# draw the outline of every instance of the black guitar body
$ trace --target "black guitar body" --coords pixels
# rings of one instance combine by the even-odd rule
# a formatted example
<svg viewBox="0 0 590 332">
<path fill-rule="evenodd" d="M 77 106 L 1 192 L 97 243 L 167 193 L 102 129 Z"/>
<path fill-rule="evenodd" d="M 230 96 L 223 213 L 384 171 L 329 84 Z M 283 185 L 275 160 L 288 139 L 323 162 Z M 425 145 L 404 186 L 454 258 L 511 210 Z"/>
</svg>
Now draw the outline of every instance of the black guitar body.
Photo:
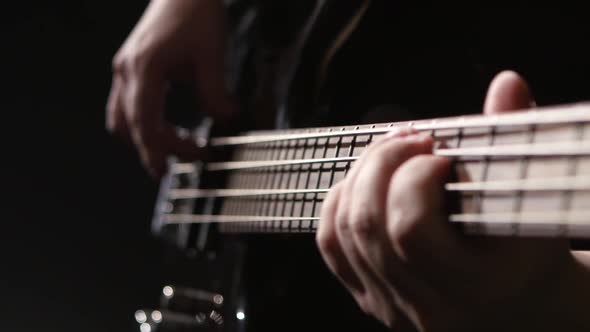
<svg viewBox="0 0 590 332">
<path fill-rule="evenodd" d="M 339 282 L 326 268 L 316 248 L 313 236 L 306 234 L 296 235 L 268 238 L 261 235 L 249 241 L 247 259 L 245 267 L 245 277 L 248 294 L 250 317 L 248 325 L 254 331 L 354 331 L 382 331 L 382 325 L 362 312 Z"/>
<path fill-rule="evenodd" d="M 163 321 L 158 324 L 152 322 L 154 330 L 165 332 L 170 331 L 308 331 L 386 331 L 385 327 L 374 319 L 364 314 L 339 282 L 326 268 L 316 248 L 314 236 L 309 234 L 262 234 L 233 236 L 218 235 L 216 247 L 197 253 L 191 250 L 181 252 L 175 249 L 171 250 L 167 268 L 171 283 L 176 290 L 175 297 L 181 297 L 192 290 L 204 291 L 224 296 L 220 306 L 210 301 L 171 300 L 163 295 L 160 310 L 163 314 Z M 206 316 L 202 324 L 193 319 L 191 324 L 184 324 L 174 321 L 174 313 L 181 313 L 189 317 Z M 223 318 L 217 322 L 211 318 L 214 311 Z"/>
</svg>

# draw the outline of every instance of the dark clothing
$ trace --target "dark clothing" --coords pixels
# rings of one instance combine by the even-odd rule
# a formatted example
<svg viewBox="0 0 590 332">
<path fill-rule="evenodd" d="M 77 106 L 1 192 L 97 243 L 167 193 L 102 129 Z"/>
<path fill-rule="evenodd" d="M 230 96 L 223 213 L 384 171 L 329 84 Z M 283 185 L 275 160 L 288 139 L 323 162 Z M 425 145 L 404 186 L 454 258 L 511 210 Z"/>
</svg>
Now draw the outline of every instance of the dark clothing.
<svg viewBox="0 0 590 332">
<path fill-rule="evenodd" d="M 534 1 L 511 1 L 509 5 L 498 2 L 482 7 L 480 3 L 458 4 L 443 2 L 417 7 L 408 1 L 374 0 L 358 27 L 334 58 L 330 66 L 326 81 L 316 104 L 313 98 L 319 55 L 334 36 L 324 32 L 335 25 L 343 25 L 336 18 L 339 14 L 350 15 L 350 9 L 363 1 L 336 0 L 328 3 L 325 9 L 326 13 L 317 23 L 302 57 L 304 61 L 299 69 L 290 102 L 291 108 L 289 117 L 292 126 L 347 125 L 363 122 L 363 115 L 377 108 L 394 110 L 393 116 L 381 117 L 380 121 L 402 120 L 480 112 L 489 82 L 500 70 L 511 69 L 523 75 L 529 82 L 539 105 L 570 102 L 590 99 L 590 24 L 582 1 L 564 1 L 557 5 L 542 7 Z"/>
<path fill-rule="evenodd" d="M 544 7 L 533 1 L 511 1 L 509 6 L 493 1 L 495 6 L 479 7 L 480 2 L 453 4 L 446 1 L 414 8 L 411 1 L 374 0 L 357 28 L 330 63 L 324 84 L 320 86 L 317 80 L 321 60 L 332 41 L 363 1 L 335 0 L 327 3 L 312 31 L 300 58 L 301 62 L 290 88 L 285 125 L 297 127 L 349 125 L 366 122 L 396 121 L 481 112 L 487 88 L 492 78 L 501 70 L 513 69 L 527 79 L 539 105 L 563 103 L 590 99 L 590 48 L 587 43 L 590 32 L 590 21 L 582 8 L 583 2 L 561 1 L 558 6 Z M 289 241 L 274 238 L 256 242 L 251 248 L 256 253 L 267 253 L 272 246 L 274 260 L 250 279 L 256 281 L 257 293 L 265 304 L 258 307 L 259 328 L 284 331 L 317 330 L 348 331 L 355 330 L 368 331 L 379 326 L 362 314 L 346 291 L 326 269 L 319 256 L 311 238 L 302 240 L 303 235 L 296 235 Z"/>
</svg>

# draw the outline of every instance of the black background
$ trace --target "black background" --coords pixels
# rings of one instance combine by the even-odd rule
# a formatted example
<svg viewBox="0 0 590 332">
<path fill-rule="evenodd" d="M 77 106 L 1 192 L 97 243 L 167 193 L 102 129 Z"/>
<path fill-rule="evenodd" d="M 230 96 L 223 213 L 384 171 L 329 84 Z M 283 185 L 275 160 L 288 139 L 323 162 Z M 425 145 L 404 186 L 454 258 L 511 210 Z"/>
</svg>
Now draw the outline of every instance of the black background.
<svg viewBox="0 0 590 332">
<path fill-rule="evenodd" d="M 160 243 L 149 234 L 151 212 L 157 187 L 141 167 L 133 150 L 109 135 L 104 128 L 104 109 L 110 86 L 111 58 L 141 15 L 147 1 L 132 0 L 120 1 L 99 1 L 26 2 L 2 9 L 1 50 L 2 76 L 0 107 L 2 114 L 2 212 L 0 238 L 0 331 L 134 331 L 133 312 L 141 306 L 153 304 L 166 275 L 161 266 L 162 254 Z"/>
<path fill-rule="evenodd" d="M 162 244 L 150 235 L 150 220 L 157 187 L 140 165 L 134 150 L 108 134 L 104 128 L 104 109 L 110 86 L 112 57 L 139 18 L 147 2 L 138 0 L 63 1 L 27 2 L 1 7 L 0 52 L 0 86 L 2 191 L 0 229 L 0 331 L 134 331 L 133 312 L 141 306 L 155 304 L 160 288 L 170 277 L 163 265 Z M 486 80 L 499 69 L 514 68 L 527 75 L 542 104 L 589 100 L 590 69 L 588 65 L 588 26 L 584 11 L 566 5 L 568 12 L 555 12 L 549 6 L 529 15 L 529 6 L 524 6 L 499 25 L 479 23 L 490 35 L 502 38 L 479 38 L 487 47 L 483 53 L 493 59 Z M 443 63 L 448 59 L 438 55 L 424 61 L 417 57 L 413 68 L 421 68 L 426 63 Z M 430 76 L 410 75 L 418 78 L 417 83 L 429 82 Z M 432 45 L 421 45 L 424 55 L 431 55 Z M 520 22 L 522 17 L 531 19 L 521 26 L 509 22 Z M 485 14 L 494 20 L 505 12 Z M 351 79 L 354 88 L 366 81 Z M 448 31 L 427 26 L 424 31 Z M 433 10 L 433 17 L 448 17 Z M 457 31 L 471 32 L 458 24 Z M 355 96 L 337 90 L 334 94 Z M 339 71 L 344 76 L 351 76 L 349 71 Z M 434 79 L 432 86 L 437 89 L 440 85 Z M 376 60 L 376 70 L 383 70 Z M 449 10 L 459 16 L 460 11 Z M 446 67 L 454 73 L 455 67 Z"/>
</svg>

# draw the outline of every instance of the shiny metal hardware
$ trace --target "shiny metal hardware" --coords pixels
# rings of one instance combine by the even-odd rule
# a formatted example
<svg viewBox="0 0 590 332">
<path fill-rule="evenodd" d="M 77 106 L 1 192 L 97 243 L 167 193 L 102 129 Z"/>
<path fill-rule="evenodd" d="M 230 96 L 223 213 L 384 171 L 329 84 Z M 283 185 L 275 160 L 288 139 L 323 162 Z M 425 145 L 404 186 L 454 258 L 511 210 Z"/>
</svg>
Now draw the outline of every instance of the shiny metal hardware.
<svg viewBox="0 0 590 332">
<path fill-rule="evenodd" d="M 154 310 L 150 309 L 145 309 L 137 310 L 134 315 L 135 320 L 138 324 L 140 332 L 183 332 L 206 331 L 220 331 L 224 324 L 224 316 L 222 312 L 224 297 L 220 294 L 198 289 L 168 285 L 162 288 L 160 303 L 160 308 Z"/>
<path fill-rule="evenodd" d="M 220 309 L 223 305 L 224 301 L 224 297 L 220 294 L 199 289 L 167 285 L 162 289 L 161 302 L 161 306 L 173 310 L 177 310 L 183 312 L 208 312 Z"/>
<path fill-rule="evenodd" d="M 199 313 L 192 315 L 164 310 L 156 310 L 142 309 L 135 312 L 135 319 L 138 324 L 140 332 L 185 332 L 208 331 L 219 331 L 223 325 L 223 318 L 221 314 L 215 311 L 210 312 L 209 314 Z"/>
</svg>

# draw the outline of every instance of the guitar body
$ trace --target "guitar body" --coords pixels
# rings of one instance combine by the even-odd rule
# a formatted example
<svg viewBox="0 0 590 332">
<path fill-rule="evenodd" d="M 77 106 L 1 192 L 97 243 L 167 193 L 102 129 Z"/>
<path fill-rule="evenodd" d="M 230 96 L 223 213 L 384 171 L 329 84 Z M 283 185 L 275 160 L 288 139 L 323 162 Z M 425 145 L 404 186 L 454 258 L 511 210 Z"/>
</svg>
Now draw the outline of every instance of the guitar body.
<svg viewBox="0 0 590 332">
<path fill-rule="evenodd" d="M 259 236 L 246 240 L 248 251 L 245 263 L 245 272 L 244 276 L 247 304 L 247 326 L 249 331 L 301 331 L 349 330 L 380 331 L 384 329 L 378 322 L 362 313 L 352 298 L 327 269 L 319 256 L 313 236 L 307 234 L 275 237 Z"/>
<path fill-rule="evenodd" d="M 172 251 L 167 267 L 170 284 L 180 293 L 182 289 L 201 290 L 223 295 L 223 304 L 218 306 L 210 303 L 195 304 L 187 301 L 179 301 L 175 304 L 163 296 L 158 310 L 163 313 L 165 324 L 149 321 L 159 331 L 198 331 L 202 330 L 221 331 L 312 331 L 361 329 L 365 331 L 385 331 L 384 326 L 360 311 L 353 299 L 326 268 L 317 251 L 313 235 L 307 234 L 279 235 L 222 236 L 216 239 L 222 243 L 220 247 L 209 249 L 194 256 L 187 256 L 186 252 Z M 174 322 L 174 317 L 169 317 L 170 313 L 182 313 L 192 317 L 201 314 L 207 316 L 204 324 L 185 325 Z M 222 323 L 217 324 L 209 317 L 214 310 L 223 317 Z"/>
<path fill-rule="evenodd" d="M 331 126 L 420 119 L 471 113 L 481 109 L 487 85 L 495 73 L 502 69 L 516 69 L 531 79 L 532 91 L 540 91 L 537 101 L 542 104 L 553 104 L 567 101 L 590 100 L 590 61 L 578 61 L 584 57 L 590 60 L 590 51 L 582 46 L 569 49 L 567 55 L 548 52 L 560 38 L 541 29 L 530 37 L 537 42 L 532 46 L 518 44 L 522 38 L 494 30 L 489 21 L 493 14 L 465 18 L 449 7 L 418 10 L 407 5 L 389 1 L 367 1 L 370 5 L 365 9 L 357 2 L 342 1 L 348 8 L 336 12 L 320 11 L 319 18 L 339 17 L 332 26 L 321 25 L 311 30 L 305 48 L 289 51 L 301 60 L 293 71 L 280 71 L 288 80 L 282 83 L 255 81 L 246 75 L 238 79 L 238 91 L 243 91 L 246 115 L 260 127 L 268 127 L 268 119 L 278 118 L 279 126 L 308 127 Z M 326 268 L 315 245 L 312 225 L 320 208 L 314 204 L 310 213 L 303 206 L 298 214 L 280 213 L 283 218 L 299 217 L 301 220 L 272 220 L 279 228 L 267 228 L 269 220 L 245 220 L 251 227 L 233 229 L 204 222 L 203 216 L 232 216 L 243 207 L 228 197 L 223 202 L 200 192 L 171 207 L 170 191 L 178 188 L 209 189 L 232 188 L 232 175 L 217 177 L 203 169 L 208 165 L 199 164 L 187 171 L 172 172 L 162 184 L 161 197 L 156 207 L 154 231 L 182 250 L 172 249 L 169 264 L 171 281 L 177 288 L 173 296 L 163 296 L 161 311 L 165 317 L 158 322 L 148 317 L 137 321 L 163 331 L 308 331 L 343 330 L 382 331 L 384 326 L 362 313 L 346 290 Z M 351 159 L 358 156 L 353 143 L 327 139 L 327 143 L 306 138 L 293 142 L 313 142 L 300 153 L 289 143 L 254 143 L 252 149 L 276 150 L 274 154 L 228 151 L 215 162 L 297 160 L 307 158 L 321 158 L 322 144 L 343 148 L 349 155 L 336 151 L 335 156 Z M 494 123 L 478 126 L 490 130 L 476 133 L 460 128 L 444 135 L 456 135 L 453 147 L 459 149 L 461 140 L 468 142 L 471 136 L 485 136 L 484 144 L 493 145 L 496 129 Z M 272 101 L 280 113 L 267 112 L 261 117 L 253 114 L 262 104 L 256 101 L 256 95 L 276 85 L 284 90 Z M 261 211 L 285 209 L 289 200 L 297 201 L 297 194 L 277 194 L 273 205 L 255 200 L 256 209 L 239 215 L 254 216 L 267 215 Z M 530 14 L 527 9 L 526 14 L 515 12 L 506 16 L 502 28 L 508 30 L 520 28 L 522 17 L 548 18 L 549 13 L 541 11 L 541 17 Z M 270 185 L 267 178 L 254 176 L 252 180 L 237 181 L 249 189 L 283 188 L 280 184 Z M 223 301 L 198 300 L 182 287 L 201 290 L 223 296 Z M 570 18 L 577 25 L 576 36 L 580 37 L 590 30 L 583 18 Z M 351 161 L 329 162 L 328 174 L 342 165 L 342 177 L 351 165 Z M 290 185 L 286 175 L 276 180 L 287 188 L 310 189 L 311 185 Z M 186 216 L 165 224 L 161 216 L 172 212 Z M 462 220 L 487 217 L 481 209 L 457 219 Z M 298 168 L 290 165 L 266 167 L 289 174 Z M 506 235 L 520 227 L 504 226 L 489 231 Z M 322 202 L 323 192 L 306 195 L 316 202 Z M 361 135 L 363 146 L 373 139 L 373 134 Z M 523 129 L 524 137 L 533 137 L 533 126 Z M 571 133 L 590 133 L 590 129 L 578 126 Z M 320 177 L 316 189 L 332 185 Z M 506 60 L 503 51 L 515 52 L 514 60 Z M 487 155 L 477 155 L 479 162 L 491 163 Z M 246 176 L 248 171 L 237 170 L 235 177 Z M 240 66 L 248 67 L 248 59 L 239 59 Z M 415 28 L 410 39 L 406 35 L 408 27 Z M 266 66 L 272 69 L 285 67 L 279 63 Z M 190 322 L 180 319 L 173 313 L 182 313 Z M 352 27 L 352 34 L 342 35 L 347 27 Z M 541 78 L 538 74 L 545 70 L 550 77 Z M 576 134 L 567 139 L 583 139 L 583 135 Z M 503 172 L 499 165 L 497 173 L 510 174 L 514 169 Z M 293 227 L 297 230 L 296 234 L 284 234 Z M 273 135 L 272 130 L 253 135 Z M 360 12 L 362 20 L 358 25 L 354 23 Z M 174 297 L 188 297 L 175 304 Z M 335 43 L 341 35 L 347 43 Z M 436 137 L 436 129 L 424 129 Z M 303 111 L 286 113 L 286 108 Z M 571 153 L 576 158 L 587 152 Z M 480 29 L 470 30 L 464 26 L 476 26 Z M 295 131 L 305 134 L 317 131 Z M 446 25 L 448 19 L 457 24 Z M 359 129 L 353 126 L 345 131 Z"/>
</svg>

